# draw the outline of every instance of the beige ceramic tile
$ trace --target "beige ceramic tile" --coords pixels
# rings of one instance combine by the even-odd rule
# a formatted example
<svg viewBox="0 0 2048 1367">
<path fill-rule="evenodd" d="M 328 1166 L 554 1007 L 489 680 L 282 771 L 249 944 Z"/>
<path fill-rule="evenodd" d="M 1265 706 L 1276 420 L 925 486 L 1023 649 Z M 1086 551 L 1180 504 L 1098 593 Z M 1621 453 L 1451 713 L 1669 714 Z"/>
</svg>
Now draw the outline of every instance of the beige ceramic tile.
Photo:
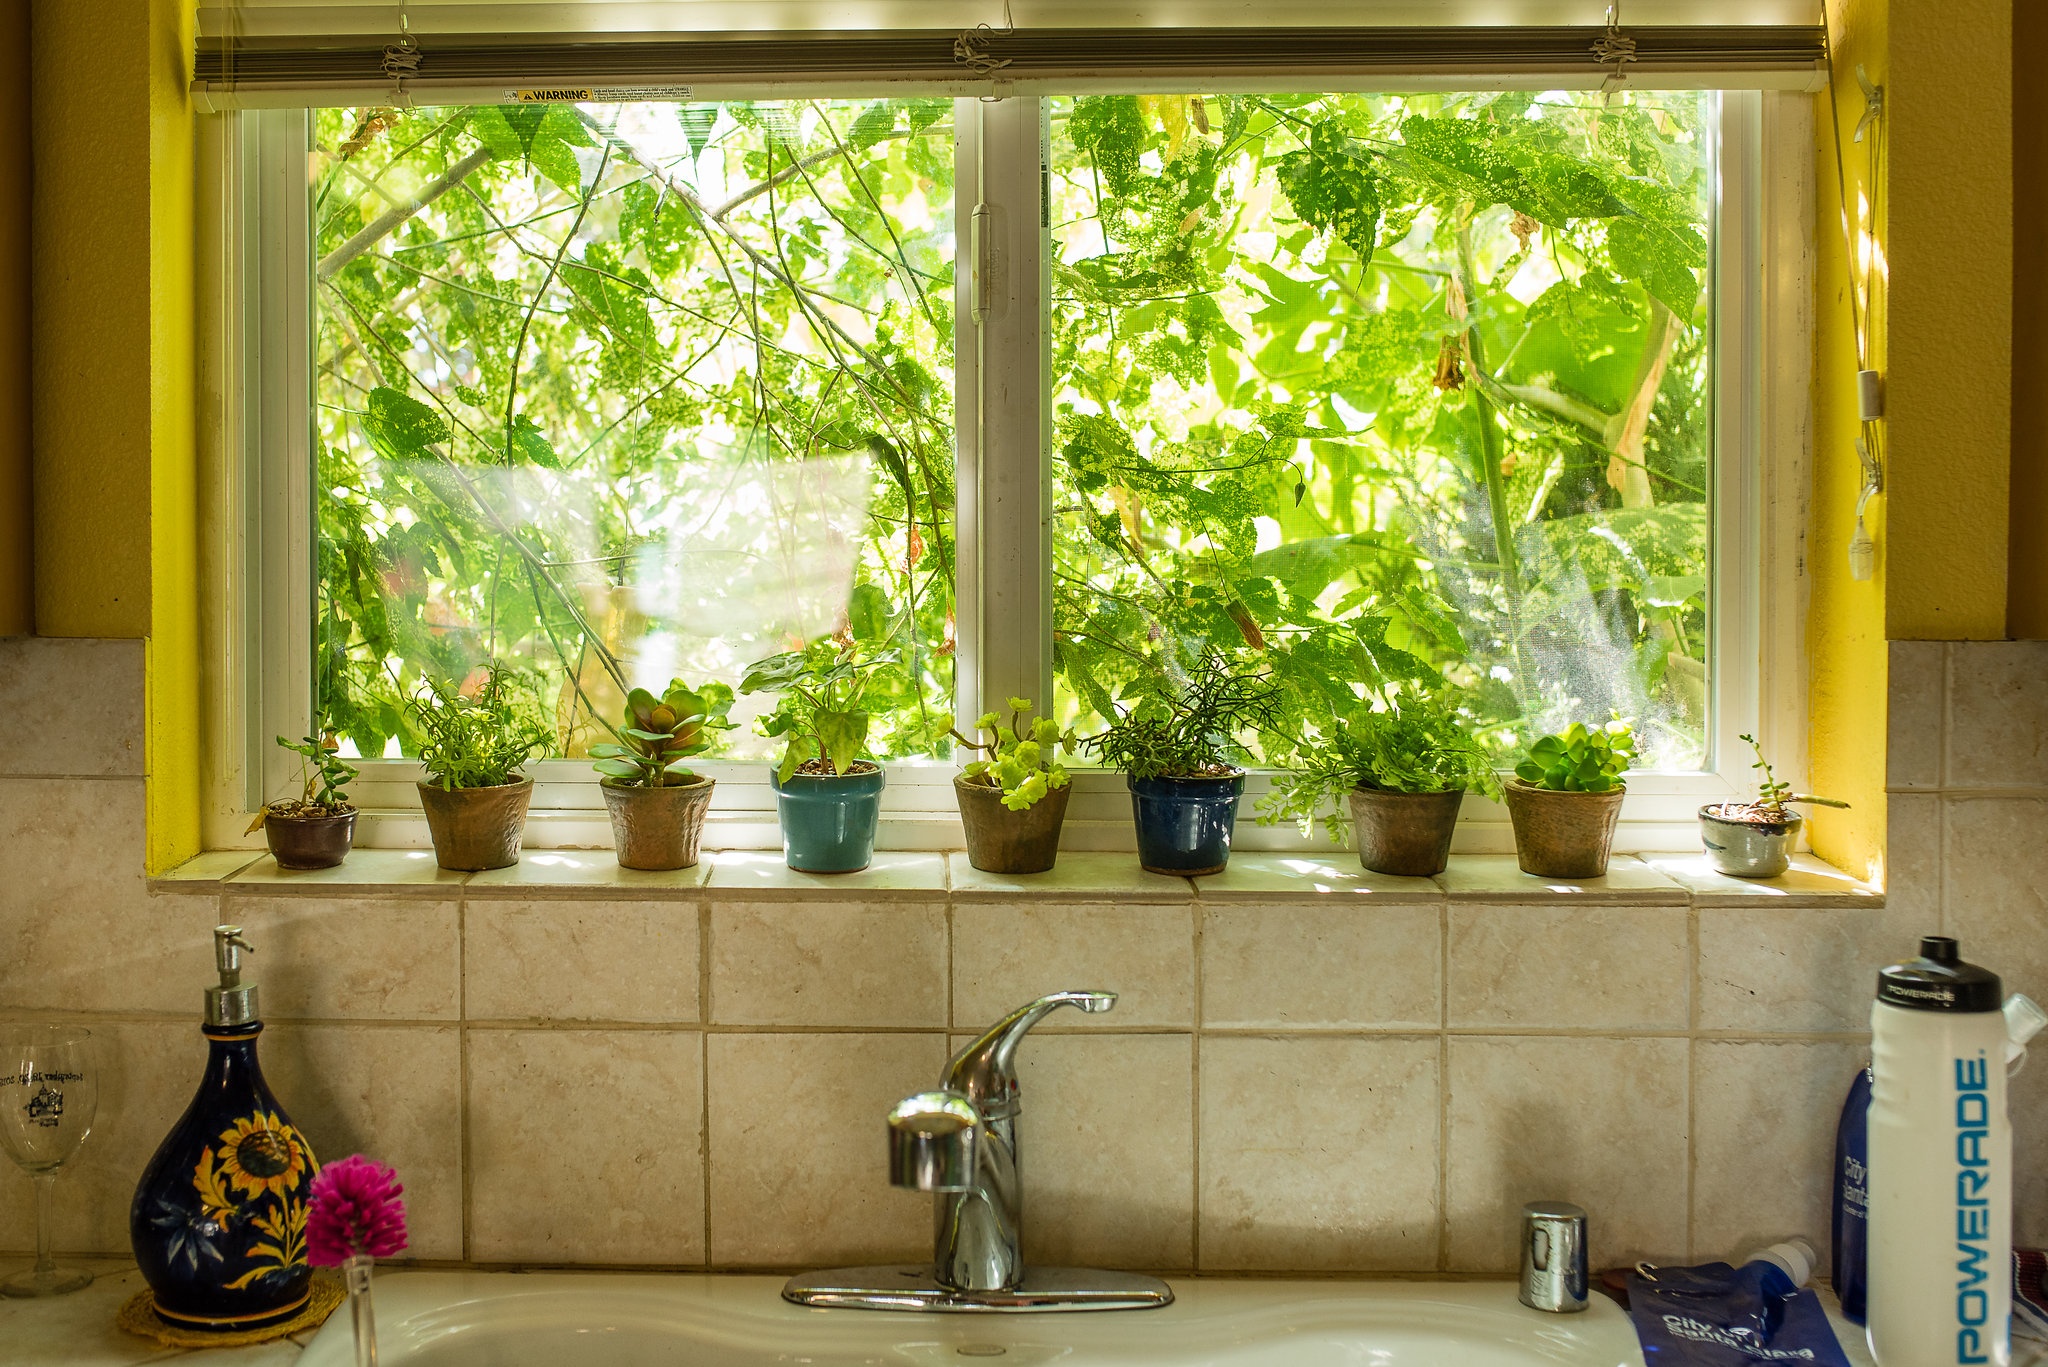
<svg viewBox="0 0 2048 1367">
<path fill-rule="evenodd" d="M 129 1209 L 135 1189 L 156 1149 L 193 1099 L 207 1066 L 208 1048 L 200 1030 L 196 999 L 193 1017 L 189 1022 L 155 1021 L 93 1024 L 89 1027 L 95 1044 L 98 1075 L 97 1101 L 92 1131 L 77 1155 L 60 1173 L 53 1197 L 55 1241 L 59 1252 L 130 1256 Z M 17 1252 L 33 1248 L 31 1184 L 10 1162 L 0 1173 L 0 1249 Z"/>
<path fill-rule="evenodd" d="M 1452 900 L 1528 903 L 1562 897 L 1585 902 L 1604 901 L 1642 905 L 1686 903 L 1686 891 L 1671 879 L 1633 856 L 1615 855 L 1604 877 L 1574 880 L 1545 879 L 1521 871 L 1515 855 L 1453 855 L 1448 869 L 1436 879 Z"/>
<path fill-rule="evenodd" d="M 1432 879 L 1395 876 L 1366 870 L 1353 854 L 1259 854 L 1233 853 L 1225 872 L 1195 880 L 1197 897 L 1206 901 L 1245 900 L 1276 901 L 1283 897 L 1343 894 L 1372 901 L 1433 903 L 1442 900 L 1442 892 Z"/>
<path fill-rule="evenodd" d="M 1940 787 L 1945 709 L 1946 646 L 1939 641 L 1891 641 L 1887 648 L 1887 706 L 1886 785 L 1894 789 Z"/>
<path fill-rule="evenodd" d="M 1687 1041 L 1683 1039 L 1523 1038 L 1463 1037 L 1449 1040 L 1447 1185 L 1449 1212 L 1447 1253 L 1449 1270 L 1513 1276 L 1517 1265 L 1517 1232 L 1521 1206 L 1533 1200 L 1567 1200 L 1589 1211 L 1594 1266 L 1683 1259 L 1687 1251 Z M 1826 1110 L 1824 1098 L 1806 1098 L 1809 1103 Z"/>
<path fill-rule="evenodd" d="M 69 639 L 25 636 L 0 639 L 0 774 L 31 776 L 143 776 L 145 769 L 144 643 L 136 640 Z"/>
<path fill-rule="evenodd" d="M 210 895 L 149 895 L 139 877 L 106 876 L 104 895 L 93 895 L 90 855 L 81 855 L 70 874 L 44 869 L 47 854 L 30 849 L 18 853 L 0 837 L 8 874 L 0 882 L 0 1010 L 42 1009 L 58 1011 L 171 1013 L 196 1020 L 204 987 L 214 982 L 211 928 L 218 922 L 218 899 Z M 66 881 L 76 891 L 52 898 L 48 890 Z"/>
<path fill-rule="evenodd" d="M 1935 794 L 1889 793 L 1886 797 L 1885 897 L 1888 911 L 1919 927 L 1922 934 L 1941 933 L 1943 899 L 1942 890 L 1944 811 L 1947 799 Z"/>
<path fill-rule="evenodd" d="M 259 849 L 207 851 L 150 880 L 152 890 L 168 892 L 217 892 L 219 883 L 246 867 L 262 855 Z"/>
<path fill-rule="evenodd" d="M 1193 908 L 1189 906 L 1070 904 L 1019 905 L 963 904 L 953 909 L 953 1024 L 961 1029 L 977 1030 L 1041 995 L 1068 990 L 1106 990 L 1120 994 L 1112 1012 L 1090 1016 L 1066 1009 L 1048 1018 L 1040 1029 L 1127 1028 L 1134 1026 L 1190 1026 L 1193 1016 Z"/>
<path fill-rule="evenodd" d="M 2014 1240 L 2023 1247 L 2048 1248 L 2048 1037 L 2036 1036 L 2030 1049 L 2031 1060 L 2009 1084 L 2008 1108 L 2014 1131 Z"/>
<path fill-rule="evenodd" d="M 708 1017 L 719 1024 L 861 1027 L 944 1027 L 946 1007 L 946 909 L 939 903 L 810 902 L 713 902 L 710 921 Z"/>
<path fill-rule="evenodd" d="M 1049 899 L 1174 902 L 1188 900 L 1193 894 L 1190 879 L 1149 873 L 1138 865 L 1135 853 L 1062 851 L 1053 869 L 1042 874 L 1014 875 L 990 873 L 972 868 L 963 852 L 948 854 L 951 884 L 956 900 L 984 897 L 1010 898 L 1020 894 Z"/>
<path fill-rule="evenodd" d="M 282 1021 L 265 1032 L 262 1045 L 266 1076 L 277 1096 L 323 1163 L 360 1153 L 394 1168 L 405 1189 L 410 1258 L 458 1260 L 463 1256 L 462 1147 L 462 1092 L 459 1036 L 455 1027 L 393 1027 L 306 1025 Z"/>
<path fill-rule="evenodd" d="M 2048 641 L 1993 641 L 1950 643 L 1944 786 L 1952 788 L 2018 787 L 2048 790 Z"/>
<path fill-rule="evenodd" d="M 1844 908 L 1708 907 L 1698 911 L 1700 1028 L 1754 1032 L 1860 1032 L 1868 1029 L 1877 970 L 1914 953 L 1918 931 L 1917 919 L 1883 908 Z"/>
<path fill-rule="evenodd" d="M 1694 1053 L 1694 1134 L 1693 1258 L 1730 1260 L 1796 1232 L 1807 1236 L 1821 1253 L 1823 1269 L 1827 1266 L 1835 1134 L 1843 1100 L 1869 1051 L 1859 1043 L 1770 1042 L 1766 1043 L 1700 1041 Z"/>
<path fill-rule="evenodd" d="M 1274 1270 L 1313 1272 L 1433 1270 L 1438 1260 L 1439 1043 L 1433 1039 L 1208 1038 L 1202 1041 L 1200 1061 L 1199 1198 L 1200 1260 L 1203 1271 Z"/>
<path fill-rule="evenodd" d="M 1454 904 L 1448 910 L 1447 1021 L 1451 1027 L 1522 1028 L 1684 1029 L 1689 1024 L 1689 958 L 1688 911 L 1682 907 L 1633 907 L 1577 903 L 1519 906 Z"/>
<path fill-rule="evenodd" d="M 330 889 L 341 887 L 356 892 L 390 888 L 412 891 L 423 885 L 457 888 L 469 879 L 469 873 L 440 869 L 431 850 L 361 849 L 352 851 L 341 865 L 322 870 L 299 871 L 282 869 L 266 854 L 226 880 L 230 888 L 261 884 L 263 892 L 303 891 L 323 896 L 335 895 Z"/>
<path fill-rule="evenodd" d="M 888 1182 L 884 1116 L 903 1097 L 934 1086 L 947 1055 L 944 1035 L 713 1034 L 709 1042 L 710 1261 L 719 1266 L 789 1268 L 929 1260 L 932 1246 L 932 1196 L 892 1188 Z"/>
<path fill-rule="evenodd" d="M 470 1256 L 473 1260 L 589 1264 L 697 1264 L 704 1260 L 703 1104 L 702 1035 L 693 1031 L 470 1031 L 468 1037 Z"/>
<path fill-rule="evenodd" d="M 843 874 L 812 874 L 790 869 L 779 851 L 727 850 L 706 853 L 709 869 L 706 884 L 715 897 L 766 897 L 825 900 L 848 897 L 939 900 L 946 894 L 945 855 L 934 853 L 877 851 L 867 869 Z"/>
<path fill-rule="evenodd" d="M 1441 1020 L 1441 906 L 1359 903 L 1344 898 L 1306 903 L 1202 907 L 1202 1024 L 1212 1028 L 1297 1029 L 1436 1029 Z"/>
<path fill-rule="evenodd" d="M 685 869 L 661 871 L 627 869 L 620 865 L 613 850 L 524 850 L 518 863 L 507 868 L 480 872 L 471 876 L 465 889 L 466 895 L 501 891 L 517 896 L 545 889 L 567 891 L 586 889 L 594 895 L 616 895 L 624 889 L 642 895 L 658 895 L 664 892 L 693 892 L 709 879 L 710 865 L 702 861 Z"/>
<path fill-rule="evenodd" d="M 1771 904 L 1780 907 L 1811 906 L 1835 906 L 1845 903 L 1882 904 L 1882 892 L 1809 854 L 1794 855 L 1789 871 L 1775 878 L 1758 879 L 1731 877 L 1715 870 L 1704 853 L 1646 854 L 1639 857 L 1690 892 L 1695 906 Z"/>
<path fill-rule="evenodd" d="M 468 900 L 463 911 L 464 1011 L 469 1020 L 537 1020 L 687 1023 L 699 1020 L 699 909 L 694 901 L 627 901 L 548 898 L 528 901 L 489 899 Z"/>
<path fill-rule="evenodd" d="M 1946 799 L 1946 909 L 1944 933 L 1958 938 L 1964 958 L 1999 972 L 2007 992 L 2022 992 L 2048 1005 L 2048 798 L 1951 798 Z"/>
<path fill-rule="evenodd" d="M 1029 1263 L 1174 1271 L 1192 1266 L 1194 1141 L 1192 1043 L 1188 1035 L 1101 1035 L 1030 1038 L 1017 1055 L 1022 1100 L 1019 1139 L 1025 1177 L 1024 1247 Z"/>
<path fill-rule="evenodd" d="M 257 951 L 244 977 L 261 985 L 263 1013 L 270 1019 L 301 1018 L 453 1020 L 459 1015 L 460 971 L 458 904 L 452 900 L 233 895 L 223 898 L 222 915 L 241 925 Z"/>
</svg>

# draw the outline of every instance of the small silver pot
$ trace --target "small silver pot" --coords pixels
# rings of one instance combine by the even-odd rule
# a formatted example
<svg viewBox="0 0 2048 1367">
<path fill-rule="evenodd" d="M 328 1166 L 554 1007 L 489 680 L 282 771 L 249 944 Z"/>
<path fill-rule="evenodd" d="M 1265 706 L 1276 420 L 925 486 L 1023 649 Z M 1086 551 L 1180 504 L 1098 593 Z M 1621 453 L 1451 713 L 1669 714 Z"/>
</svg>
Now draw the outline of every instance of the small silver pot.
<svg viewBox="0 0 2048 1367">
<path fill-rule="evenodd" d="M 1762 824 L 1724 818 L 1714 813 L 1719 804 L 1710 804 L 1699 809 L 1702 842 L 1714 868 L 1725 875 L 1749 878 L 1771 878 L 1786 872 L 1803 826 L 1803 817 L 1787 809 L 1782 823 Z"/>
</svg>

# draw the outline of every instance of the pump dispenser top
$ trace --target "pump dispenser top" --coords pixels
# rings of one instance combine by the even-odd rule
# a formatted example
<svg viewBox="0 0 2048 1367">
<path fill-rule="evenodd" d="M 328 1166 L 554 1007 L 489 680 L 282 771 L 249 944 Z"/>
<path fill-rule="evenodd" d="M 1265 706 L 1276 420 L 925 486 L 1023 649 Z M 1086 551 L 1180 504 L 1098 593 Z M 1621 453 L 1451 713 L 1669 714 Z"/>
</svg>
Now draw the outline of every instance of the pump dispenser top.
<svg viewBox="0 0 2048 1367">
<path fill-rule="evenodd" d="M 217 925 L 213 933 L 218 985 L 208 987 L 205 992 L 206 1022 L 209 1026 L 224 1027 L 245 1025 L 259 1019 L 258 989 L 255 984 L 243 984 L 241 980 L 241 953 L 255 953 L 255 948 L 243 936 L 239 925 Z"/>
</svg>

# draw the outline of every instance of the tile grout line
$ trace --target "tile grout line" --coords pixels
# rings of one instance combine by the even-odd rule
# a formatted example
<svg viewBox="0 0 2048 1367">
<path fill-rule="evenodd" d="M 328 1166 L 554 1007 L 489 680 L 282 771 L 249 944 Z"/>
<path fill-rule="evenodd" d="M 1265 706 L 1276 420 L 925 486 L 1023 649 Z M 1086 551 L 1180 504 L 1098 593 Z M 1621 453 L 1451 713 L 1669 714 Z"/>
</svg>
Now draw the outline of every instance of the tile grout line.
<svg viewBox="0 0 2048 1367">
<path fill-rule="evenodd" d="M 696 901 L 699 937 L 698 954 L 699 996 L 698 1009 L 700 1065 L 700 1161 L 702 1192 L 702 1261 L 709 1266 L 712 1260 L 712 1212 L 713 1190 L 711 1130 L 711 1073 L 709 1051 L 711 1033 L 708 1028 L 712 1018 L 712 971 L 713 913 L 710 898 L 701 896 Z"/>
<path fill-rule="evenodd" d="M 1191 945 L 1193 957 L 1192 1007 L 1190 1037 L 1190 1117 L 1191 1123 L 1190 1268 L 1199 1272 L 1201 1268 L 1201 1162 L 1202 1140 L 1201 1111 L 1201 1050 L 1202 1030 L 1205 1023 L 1204 987 L 1205 971 L 1204 911 L 1200 905 L 1191 904 Z"/>
<path fill-rule="evenodd" d="M 1696 1258 L 1698 1137 L 1697 1056 L 1699 1052 L 1700 1006 L 1703 967 L 1700 949 L 1699 911 L 1696 906 L 1688 910 L 1688 958 L 1691 970 L 1688 976 L 1688 1039 L 1686 1053 L 1686 1131 L 1685 1176 L 1686 1245 L 1688 1256 Z"/>
<path fill-rule="evenodd" d="M 1450 1221 L 1448 1181 L 1451 1111 L 1449 1053 L 1448 997 L 1449 989 L 1449 905 L 1447 901 L 1439 909 L 1439 950 L 1437 970 L 1439 1003 L 1437 1036 L 1439 1077 L 1439 1129 L 1437 1155 L 1438 1244 L 1436 1271 L 1449 1271 L 1449 1247 Z"/>
<path fill-rule="evenodd" d="M 460 1151 L 460 1195 L 462 1254 L 465 1263 L 471 1260 L 473 1237 L 473 1191 L 474 1171 L 470 1097 L 470 1046 L 467 989 L 467 897 L 458 897 L 457 933 L 460 970 L 458 984 L 458 1124 Z"/>
</svg>

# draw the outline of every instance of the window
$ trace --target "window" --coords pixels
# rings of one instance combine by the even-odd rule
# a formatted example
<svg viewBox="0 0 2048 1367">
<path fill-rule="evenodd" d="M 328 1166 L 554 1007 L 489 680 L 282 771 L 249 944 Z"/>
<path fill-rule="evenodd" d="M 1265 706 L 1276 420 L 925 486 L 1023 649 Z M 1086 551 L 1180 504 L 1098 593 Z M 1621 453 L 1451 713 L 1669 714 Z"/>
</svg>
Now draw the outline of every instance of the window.
<svg viewBox="0 0 2048 1367">
<path fill-rule="evenodd" d="M 1189 668 L 1209 644 L 1262 653 L 1290 682 L 1307 735 L 1371 670 L 1433 670 L 1503 757 L 1538 728 L 1617 710 L 1638 720 L 1653 771 L 1630 784 L 1637 849 L 1743 777 L 1732 735 L 1759 724 L 1758 677 L 1792 657 L 1758 588 L 1775 543 L 1762 513 L 1760 97 L 1627 89 L 1610 102 L 1593 93 L 1175 94 L 283 110 L 241 116 L 241 349 L 251 537 L 239 804 L 279 782 L 266 740 L 321 716 L 364 760 L 368 840 L 417 841 L 402 706 L 425 674 L 458 679 L 493 658 L 519 669 L 556 739 L 538 774 L 532 843 L 605 843 L 586 747 L 627 686 L 740 678 L 751 659 L 833 632 L 899 657 L 877 713 L 873 752 L 891 762 L 883 839 L 900 847 L 954 846 L 947 716 L 1018 691 L 1087 732 L 1144 672 Z M 713 758 L 720 843 L 774 844 L 767 741 L 743 724 Z M 1069 819 L 1069 844 L 1120 845 L 1129 822 L 1117 779 L 1085 774 Z M 1297 843 L 1283 826 L 1239 833 L 1250 846 Z"/>
</svg>

